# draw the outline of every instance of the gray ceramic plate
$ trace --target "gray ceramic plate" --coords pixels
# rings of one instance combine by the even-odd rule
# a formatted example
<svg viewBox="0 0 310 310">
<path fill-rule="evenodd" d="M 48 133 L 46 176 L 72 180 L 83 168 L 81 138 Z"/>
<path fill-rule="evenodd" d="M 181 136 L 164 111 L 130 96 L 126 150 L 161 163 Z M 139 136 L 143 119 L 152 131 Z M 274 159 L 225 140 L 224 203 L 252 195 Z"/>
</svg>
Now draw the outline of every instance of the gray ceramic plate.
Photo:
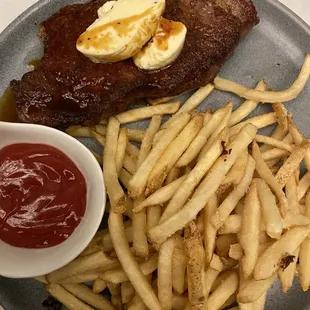
<svg viewBox="0 0 310 310">
<path fill-rule="evenodd" d="M 260 25 L 255 28 L 239 46 L 233 58 L 224 66 L 221 75 L 243 83 L 249 86 L 254 86 L 257 81 L 265 77 L 270 87 L 281 89 L 288 87 L 295 78 L 304 58 L 305 53 L 310 51 L 310 28 L 288 9 L 274 0 L 255 0 L 261 19 Z M 84 1 L 80 0 L 45 0 L 40 1 L 19 17 L 0 35 L 0 94 L 13 78 L 20 78 L 23 73 L 28 70 L 26 64 L 31 60 L 39 58 L 42 53 L 42 46 L 37 36 L 39 24 L 65 5 Z M 33 310 L 42 309 L 42 301 L 47 297 L 41 285 L 32 280 L 13 280 L 0 277 L 0 305 L 6 310 Z M 310 293 L 303 293 L 296 281 L 292 289 L 285 295 L 281 292 L 278 284 L 274 285 L 269 292 L 266 309 L 310 309 Z M 310 127 L 307 123 L 310 119 L 310 83 L 296 101 L 286 104 L 289 111 L 293 112 L 295 120 L 305 135 L 310 136 Z M 232 99 L 232 95 L 215 93 L 202 105 L 202 109 L 209 105 L 213 108 L 221 106 L 225 102 Z M 240 103 L 239 98 L 233 98 L 234 105 Z M 268 110 L 267 106 L 260 108 Z M 88 145 L 91 141 L 85 141 Z"/>
</svg>

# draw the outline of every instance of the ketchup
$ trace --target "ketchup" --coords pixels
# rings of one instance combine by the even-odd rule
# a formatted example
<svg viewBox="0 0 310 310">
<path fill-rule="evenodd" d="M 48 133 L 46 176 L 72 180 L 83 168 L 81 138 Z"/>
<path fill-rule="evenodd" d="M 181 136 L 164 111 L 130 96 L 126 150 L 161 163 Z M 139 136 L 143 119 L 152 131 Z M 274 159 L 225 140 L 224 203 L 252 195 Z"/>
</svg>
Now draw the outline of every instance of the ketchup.
<svg viewBox="0 0 310 310">
<path fill-rule="evenodd" d="M 83 218 L 86 208 L 87 190 L 85 178 L 75 164 L 61 151 L 51 146 L 40 144 L 13 144 L 0 149 L 0 239 L 9 244 L 16 247 L 33 248 L 47 248 L 60 244 L 70 236 Z"/>
</svg>

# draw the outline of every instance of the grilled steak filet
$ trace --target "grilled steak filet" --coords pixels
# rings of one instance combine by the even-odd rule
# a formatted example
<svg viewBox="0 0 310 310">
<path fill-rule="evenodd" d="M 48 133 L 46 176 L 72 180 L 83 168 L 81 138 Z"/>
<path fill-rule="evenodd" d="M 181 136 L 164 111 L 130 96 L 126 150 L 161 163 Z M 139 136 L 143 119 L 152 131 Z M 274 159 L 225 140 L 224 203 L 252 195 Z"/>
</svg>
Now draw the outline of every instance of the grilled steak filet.
<svg viewBox="0 0 310 310">
<path fill-rule="evenodd" d="M 123 111 L 135 100 L 141 98 L 154 98 L 177 95 L 186 91 L 205 85 L 213 80 L 219 71 L 221 66 L 232 54 L 239 41 L 258 21 L 257 14 L 251 0 L 168 0 L 164 17 L 173 20 L 183 22 L 188 29 L 185 45 L 179 57 L 173 63 L 166 67 L 155 71 L 143 71 L 137 68 L 131 59 L 111 64 L 95 64 L 78 52 L 76 48 L 76 40 L 97 17 L 97 10 L 106 0 L 93 0 L 87 3 L 68 6 L 62 9 L 47 20 L 41 26 L 40 35 L 44 42 L 44 55 L 40 67 L 31 72 L 25 74 L 20 81 L 13 80 L 11 84 L 16 100 L 18 115 L 21 121 L 56 126 L 87 123 L 97 123 L 102 113 L 108 116 Z"/>
</svg>

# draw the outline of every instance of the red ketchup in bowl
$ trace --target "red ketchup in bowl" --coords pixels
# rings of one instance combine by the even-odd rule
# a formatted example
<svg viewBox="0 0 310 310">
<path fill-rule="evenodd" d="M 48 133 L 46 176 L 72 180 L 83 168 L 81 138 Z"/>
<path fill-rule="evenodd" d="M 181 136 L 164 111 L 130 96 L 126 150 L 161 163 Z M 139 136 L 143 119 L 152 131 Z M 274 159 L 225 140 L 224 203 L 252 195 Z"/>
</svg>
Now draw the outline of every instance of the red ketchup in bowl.
<svg viewBox="0 0 310 310">
<path fill-rule="evenodd" d="M 42 144 L 31 144 L 23 143 L 10 145 L 0 149 L 0 239 L 13 246 L 27 248 L 46 248 L 58 245 L 69 237 L 82 220 L 86 209 L 87 189 L 85 178 L 76 165 L 61 151 L 53 147 Z"/>
</svg>

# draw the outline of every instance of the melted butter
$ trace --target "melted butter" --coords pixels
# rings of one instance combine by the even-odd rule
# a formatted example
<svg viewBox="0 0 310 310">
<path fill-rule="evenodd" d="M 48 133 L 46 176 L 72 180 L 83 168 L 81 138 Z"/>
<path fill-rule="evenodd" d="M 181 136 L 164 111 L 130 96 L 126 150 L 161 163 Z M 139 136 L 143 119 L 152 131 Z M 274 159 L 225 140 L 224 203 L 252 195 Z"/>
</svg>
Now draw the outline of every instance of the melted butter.
<svg viewBox="0 0 310 310">
<path fill-rule="evenodd" d="M 12 88 L 8 87 L 0 98 L 0 121 L 14 122 L 18 122 L 18 119 L 16 111 L 16 104 L 13 93 Z"/>
<path fill-rule="evenodd" d="M 179 22 L 176 22 L 172 21 L 162 18 L 160 25 L 160 29 L 162 30 L 158 32 L 153 39 L 158 49 L 164 51 L 168 50 L 169 46 L 168 45 L 168 40 L 170 36 L 174 36 L 177 35 L 182 32 L 183 28 L 183 24 Z"/>
<path fill-rule="evenodd" d="M 30 67 L 34 67 L 32 68 L 37 69 L 41 64 L 41 60 L 39 59 L 33 59 L 35 60 L 31 60 L 27 65 Z"/>
<path fill-rule="evenodd" d="M 114 29 L 120 37 L 124 37 L 128 35 L 130 31 L 134 28 L 134 24 L 152 12 L 153 8 L 149 8 L 149 9 L 140 14 L 116 20 L 113 21 L 86 31 L 80 36 L 77 42 L 77 46 L 85 46 L 87 50 L 92 47 L 97 49 L 101 48 L 105 49 L 109 49 L 113 44 L 113 39 L 109 32 L 103 35 L 99 35 L 110 27 Z"/>
</svg>

